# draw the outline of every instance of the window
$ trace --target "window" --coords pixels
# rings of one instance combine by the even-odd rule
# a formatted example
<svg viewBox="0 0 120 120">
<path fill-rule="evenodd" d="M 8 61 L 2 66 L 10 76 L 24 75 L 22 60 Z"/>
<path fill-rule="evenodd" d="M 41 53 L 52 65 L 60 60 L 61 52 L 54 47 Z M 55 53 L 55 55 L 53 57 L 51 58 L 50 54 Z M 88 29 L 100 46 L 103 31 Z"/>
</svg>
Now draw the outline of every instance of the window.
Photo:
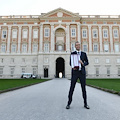
<svg viewBox="0 0 120 120">
<path fill-rule="evenodd" d="M 96 76 L 99 76 L 99 68 L 96 68 Z"/>
<path fill-rule="evenodd" d="M 38 38 L 38 30 L 33 30 L 33 38 Z"/>
<path fill-rule="evenodd" d="M 14 58 L 11 58 L 11 63 L 14 63 Z"/>
<path fill-rule="evenodd" d="M 22 63 L 25 63 L 25 58 L 22 58 Z"/>
<path fill-rule="evenodd" d="M 103 31 L 103 36 L 104 38 L 108 38 L 108 31 L 109 30 L 105 29 Z"/>
<path fill-rule="evenodd" d="M 49 43 L 44 43 L 44 52 L 49 52 Z"/>
<path fill-rule="evenodd" d="M 17 38 L 17 30 L 15 29 L 13 30 L 12 31 L 12 38 Z"/>
<path fill-rule="evenodd" d="M 38 45 L 37 44 L 33 44 L 33 52 L 37 52 L 38 50 Z"/>
<path fill-rule="evenodd" d="M 106 63 L 110 63 L 110 59 L 106 59 Z"/>
<path fill-rule="evenodd" d="M 76 37 L 76 30 L 77 29 L 73 28 L 71 30 L 71 37 Z"/>
<path fill-rule="evenodd" d="M 33 67 L 33 75 L 37 75 L 37 67 Z"/>
<path fill-rule="evenodd" d="M 99 63 L 99 62 L 98 58 L 95 58 L 95 63 Z"/>
<path fill-rule="evenodd" d="M 37 64 L 37 58 L 33 58 L 33 59 L 32 63 L 35 64 Z"/>
<path fill-rule="evenodd" d="M 1 46 L 1 52 L 6 52 L 6 46 L 7 45 L 3 44 Z"/>
<path fill-rule="evenodd" d="M 110 45 L 106 44 L 104 46 L 104 52 L 109 52 L 109 46 Z"/>
<path fill-rule="evenodd" d="M 88 45 L 83 45 L 83 51 L 86 52 L 88 51 L 87 46 Z"/>
<path fill-rule="evenodd" d="M 93 38 L 97 38 L 97 30 L 93 30 Z"/>
<path fill-rule="evenodd" d="M 2 59 L 1 57 L 0 62 L 3 63 L 4 61 L 3 57 Z"/>
<path fill-rule="evenodd" d="M 117 59 L 117 63 L 120 63 L 120 59 Z"/>
<path fill-rule="evenodd" d="M 118 30 L 114 29 L 116 30 L 113 30 L 114 38 L 118 38 Z"/>
<path fill-rule="evenodd" d="M 62 45 L 58 45 L 58 51 L 62 51 L 63 50 L 63 46 Z"/>
<path fill-rule="evenodd" d="M 0 67 L 0 76 L 4 75 L 3 74 L 3 67 Z"/>
<path fill-rule="evenodd" d="M 11 47 L 11 51 L 12 53 L 16 52 L 16 45 L 14 43 Z"/>
<path fill-rule="evenodd" d="M 120 68 L 118 68 L 118 76 L 120 76 Z"/>
<path fill-rule="evenodd" d="M 95 44 L 93 48 L 94 50 L 94 52 L 98 52 L 98 45 Z"/>
<path fill-rule="evenodd" d="M 26 30 L 28 29 L 24 29 L 23 32 L 23 38 L 27 38 L 28 31 Z"/>
<path fill-rule="evenodd" d="M 27 52 L 27 46 L 28 45 L 24 44 L 22 46 L 22 52 Z"/>
<path fill-rule="evenodd" d="M 107 68 L 107 76 L 110 76 L 110 68 Z"/>
<path fill-rule="evenodd" d="M 49 28 L 45 28 L 44 31 L 44 37 L 49 37 Z"/>
<path fill-rule="evenodd" d="M 22 67 L 22 73 L 25 73 L 26 71 L 25 67 Z"/>
<path fill-rule="evenodd" d="M 83 38 L 87 38 L 87 30 L 82 30 L 82 36 Z"/>
<path fill-rule="evenodd" d="M 14 67 L 11 67 L 10 70 L 11 77 L 13 77 L 14 73 Z"/>
<path fill-rule="evenodd" d="M 2 37 L 3 39 L 7 38 L 7 30 L 3 30 L 2 33 Z"/>
<path fill-rule="evenodd" d="M 75 51 L 75 43 L 71 43 L 71 51 Z"/>
<path fill-rule="evenodd" d="M 94 20 L 93 24 L 97 24 L 96 20 L 95 22 Z"/>
<path fill-rule="evenodd" d="M 115 47 L 115 52 L 119 52 L 119 45 L 116 44 Z"/>
</svg>

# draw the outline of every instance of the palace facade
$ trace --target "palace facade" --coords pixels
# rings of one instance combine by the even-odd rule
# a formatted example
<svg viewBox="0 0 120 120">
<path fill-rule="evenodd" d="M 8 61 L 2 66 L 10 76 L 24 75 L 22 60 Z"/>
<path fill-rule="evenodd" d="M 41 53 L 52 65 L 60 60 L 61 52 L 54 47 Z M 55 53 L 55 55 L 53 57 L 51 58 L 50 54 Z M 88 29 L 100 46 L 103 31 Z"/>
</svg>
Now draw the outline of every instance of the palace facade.
<svg viewBox="0 0 120 120">
<path fill-rule="evenodd" d="M 59 8 L 54 10 L 47 13 L 41 13 L 41 15 L 20 15 L 4 16 L 0 16 L 0 78 L 20 78 L 22 73 L 32 73 L 40 77 L 45 78 L 50 78 L 59 77 L 59 73 L 62 72 L 63 77 L 70 78 L 71 76 L 71 68 L 69 65 L 70 52 L 75 50 L 75 42 L 78 41 L 81 43 L 81 50 L 86 52 L 89 60 L 89 64 L 86 68 L 86 74 L 88 78 L 120 78 L 120 16 L 118 15 L 114 16 L 110 15 L 79 15 L 79 13 L 73 13 L 61 8 Z"/>
</svg>

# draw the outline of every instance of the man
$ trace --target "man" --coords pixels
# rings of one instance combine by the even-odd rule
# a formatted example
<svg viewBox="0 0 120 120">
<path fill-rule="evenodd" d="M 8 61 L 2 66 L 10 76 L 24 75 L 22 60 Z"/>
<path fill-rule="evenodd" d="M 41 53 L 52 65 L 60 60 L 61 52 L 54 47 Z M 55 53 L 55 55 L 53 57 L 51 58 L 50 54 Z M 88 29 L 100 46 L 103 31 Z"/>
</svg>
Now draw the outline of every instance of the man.
<svg viewBox="0 0 120 120">
<path fill-rule="evenodd" d="M 66 108 L 66 109 L 70 109 L 70 105 L 72 101 L 72 98 L 75 86 L 78 78 L 79 78 L 81 83 L 82 93 L 84 101 L 84 106 L 86 109 L 90 109 L 91 108 L 87 105 L 87 101 L 86 88 L 86 75 L 85 66 L 89 64 L 88 59 L 86 53 L 81 51 L 80 48 L 80 43 L 77 41 L 75 44 L 76 51 L 72 52 L 71 55 L 74 54 L 78 54 L 80 55 L 80 59 L 77 61 L 80 63 L 80 67 L 76 67 L 72 68 L 72 70 L 71 82 L 68 98 L 68 102 Z M 71 64 L 71 56 L 70 58 L 70 66 Z"/>
</svg>

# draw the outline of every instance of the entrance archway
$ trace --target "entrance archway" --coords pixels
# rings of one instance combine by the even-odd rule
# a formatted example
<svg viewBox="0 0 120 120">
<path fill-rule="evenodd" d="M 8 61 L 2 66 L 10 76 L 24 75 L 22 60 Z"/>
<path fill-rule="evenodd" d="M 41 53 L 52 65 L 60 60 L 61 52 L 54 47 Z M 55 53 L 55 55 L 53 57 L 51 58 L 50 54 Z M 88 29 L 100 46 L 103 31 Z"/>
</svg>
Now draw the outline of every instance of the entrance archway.
<svg viewBox="0 0 120 120">
<path fill-rule="evenodd" d="M 63 58 L 60 57 L 56 59 L 56 77 L 59 78 L 59 73 L 61 72 L 62 73 L 62 77 L 65 77 L 65 62 Z"/>
</svg>

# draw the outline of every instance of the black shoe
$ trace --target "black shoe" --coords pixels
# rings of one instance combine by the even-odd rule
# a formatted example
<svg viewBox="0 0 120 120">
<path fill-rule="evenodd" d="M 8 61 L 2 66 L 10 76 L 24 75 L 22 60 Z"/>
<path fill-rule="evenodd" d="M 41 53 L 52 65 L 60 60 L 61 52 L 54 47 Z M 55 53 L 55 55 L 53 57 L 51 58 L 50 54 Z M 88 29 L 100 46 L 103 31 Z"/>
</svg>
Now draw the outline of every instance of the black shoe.
<svg viewBox="0 0 120 120">
<path fill-rule="evenodd" d="M 90 109 L 90 107 L 88 105 L 84 105 L 84 106 L 86 109 Z"/>
<path fill-rule="evenodd" d="M 66 109 L 70 109 L 70 105 L 68 105 L 67 104 Z"/>
</svg>

